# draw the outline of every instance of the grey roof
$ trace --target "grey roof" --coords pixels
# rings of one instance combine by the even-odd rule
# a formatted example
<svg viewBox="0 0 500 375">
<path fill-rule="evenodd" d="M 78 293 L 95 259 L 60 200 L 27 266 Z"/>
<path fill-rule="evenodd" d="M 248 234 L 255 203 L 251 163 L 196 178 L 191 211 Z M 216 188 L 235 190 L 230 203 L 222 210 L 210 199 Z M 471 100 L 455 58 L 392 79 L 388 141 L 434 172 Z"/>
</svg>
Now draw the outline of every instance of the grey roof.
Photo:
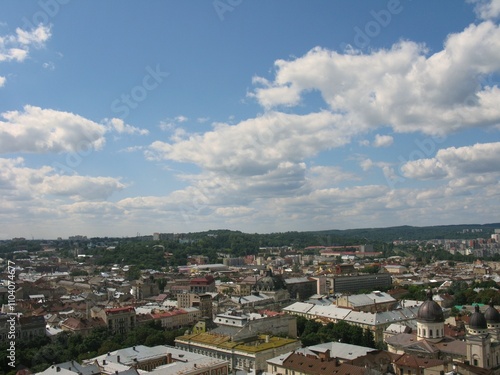
<svg viewBox="0 0 500 375">
<path fill-rule="evenodd" d="M 314 352 L 323 352 L 329 349 L 331 354 L 340 359 L 348 360 L 352 360 L 365 355 L 369 352 L 375 351 L 377 349 L 355 345 L 337 342 L 330 342 L 308 347 L 308 349 Z"/>
<path fill-rule="evenodd" d="M 310 309 L 309 314 L 323 317 L 331 319 L 344 319 L 348 314 L 352 312 L 352 310 L 338 307 L 334 305 L 323 306 L 321 305 L 315 305 Z"/>
<path fill-rule="evenodd" d="M 139 362 L 154 358 L 164 357 L 168 354 L 172 355 L 173 361 L 172 363 L 160 366 L 149 372 L 149 374 L 164 375 L 179 375 L 185 373 L 190 373 L 205 366 L 211 366 L 219 364 L 228 363 L 223 360 L 181 350 L 172 346 L 161 345 L 150 347 L 139 345 L 139 346 L 122 349 L 113 352 L 108 355 L 103 355 L 84 361 L 87 363 L 93 363 L 96 361 L 105 368 L 107 373 L 113 373 L 117 370 L 119 375 L 133 375 L 136 373 L 130 371 L 128 362 L 135 363 L 134 358 Z M 56 375 L 75 375 L 73 374 L 63 374 L 59 373 Z M 118 354 L 121 361 L 117 364 Z M 102 362 L 106 359 L 106 365 Z"/>
<path fill-rule="evenodd" d="M 259 293 L 259 295 L 251 295 L 238 297 L 236 296 L 231 297 L 231 300 L 236 303 L 243 304 L 257 303 L 265 301 L 272 301 L 275 299 L 274 298 L 262 293 Z"/>
<path fill-rule="evenodd" d="M 375 303 L 382 303 L 397 302 L 393 297 L 386 293 L 380 292 L 374 292 L 369 294 L 361 294 L 349 296 L 348 299 L 352 306 L 362 306 L 371 305 Z"/>
<path fill-rule="evenodd" d="M 102 355 L 94 358 L 94 360 L 98 360 L 100 362 L 103 360 L 110 362 L 120 363 L 126 365 L 133 365 L 136 361 L 139 362 L 154 358 L 165 356 L 169 351 L 170 349 L 165 346 L 161 346 L 149 347 L 142 345 L 137 345 L 139 346 L 129 347 L 124 349 L 120 349 L 107 354 Z M 117 358 L 120 357 L 120 360 Z"/>
<path fill-rule="evenodd" d="M 227 363 L 227 361 L 221 359 L 210 357 L 203 355 L 189 352 L 174 348 L 169 349 L 175 362 L 161 366 L 160 366 L 151 371 L 150 374 L 155 375 L 179 375 L 185 373 L 194 373 L 192 372 L 197 371 L 206 366 L 213 366 Z"/>
<path fill-rule="evenodd" d="M 314 305 L 310 303 L 298 302 L 297 302 L 282 309 L 285 311 L 293 312 L 298 313 L 306 313 L 313 308 Z"/>
<path fill-rule="evenodd" d="M 299 348 L 294 351 L 288 352 L 267 360 L 267 363 L 281 366 L 286 359 L 292 354 L 294 353 L 298 353 L 306 355 L 308 354 L 312 355 L 316 354 L 307 348 Z"/>
<path fill-rule="evenodd" d="M 78 363 L 79 362 L 73 361 L 66 362 L 51 366 L 44 371 L 36 374 L 41 375 L 50 375 L 54 374 L 61 375 L 73 375 L 77 374 L 86 375 L 100 375 L 101 372 L 99 367 L 95 364 L 91 364 L 87 366 L 83 366 Z"/>
<path fill-rule="evenodd" d="M 328 306 L 316 305 L 311 303 L 297 302 L 283 309 L 283 311 L 293 313 L 299 313 L 336 320 L 344 320 L 349 322 L 367 325 L 382 325 L 415 319 L 417 315 L 418 307 L 414 306 L 395 310 L 373 313 L 367 312 L 353 311 L 350 309 L 338 307 L 335 305 L 326 305 Z"/>
</svg>

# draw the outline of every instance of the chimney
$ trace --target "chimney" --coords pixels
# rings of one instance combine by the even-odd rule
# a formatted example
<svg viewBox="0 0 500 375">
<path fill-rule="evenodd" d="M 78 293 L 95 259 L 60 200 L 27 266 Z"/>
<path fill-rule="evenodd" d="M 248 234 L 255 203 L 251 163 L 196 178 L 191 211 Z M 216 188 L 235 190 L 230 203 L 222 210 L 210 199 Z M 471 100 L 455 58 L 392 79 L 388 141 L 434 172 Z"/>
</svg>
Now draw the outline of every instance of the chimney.
<svg viewBox="0 0 500 375">
<path fill-rule="evenodd" d="M 106 365 L 106 361 L 107 360 L 103 359 L 102 364 L 105 365 Z"/>
<path fill-rule="evenodd" d="M 120 363 L 120 355 L 118 355 L 117 358 L 117 362 Z"/>
<path fill-rule="evenodd" d="M 172 359 L 172 353 L 167 353 L 166 360 L 166 364 L 171 364 L 173 362 Z"/>
<path fill-rule="evenodd" d="M 60 368 L 58 365 L 56 368 L 56 372 L 60 372 Z"/>
<path fill-rule="evenodd" d="M 330 350 L 328 349 L 323 353 L 319 353 L 319 357 L 323 363 L 324 360 L 325 361 L 329 361 L 330 359 Z"/>
</svg>

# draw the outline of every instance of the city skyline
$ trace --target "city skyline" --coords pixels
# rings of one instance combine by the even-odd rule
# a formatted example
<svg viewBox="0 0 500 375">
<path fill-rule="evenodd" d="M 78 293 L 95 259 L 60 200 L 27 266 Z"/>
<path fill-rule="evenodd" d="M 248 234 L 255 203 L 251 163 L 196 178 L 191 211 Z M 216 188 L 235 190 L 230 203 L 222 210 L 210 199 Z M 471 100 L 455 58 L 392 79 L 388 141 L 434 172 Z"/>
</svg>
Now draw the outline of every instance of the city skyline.
<svg viewBox="0 0 500 375">
<path fill-rule="evenodd" d="M 432 1 L 391 0 L 368 2 L 281 1 L 265 2 L 219 0 L 198 2 L 173 1 L 92 3 L 76 0 L 41 0 L 37 2 L 2 2 L 0 9 L 0 240 L 16 237 L 55 238 L 75 235 L 123 237 L 158 232 L 188 233 L 219 228 L 259 233 L 396 226 L 401 225 L 479 224 L 499 222 L 500 88 L 500 0 Z"/>
</svg>

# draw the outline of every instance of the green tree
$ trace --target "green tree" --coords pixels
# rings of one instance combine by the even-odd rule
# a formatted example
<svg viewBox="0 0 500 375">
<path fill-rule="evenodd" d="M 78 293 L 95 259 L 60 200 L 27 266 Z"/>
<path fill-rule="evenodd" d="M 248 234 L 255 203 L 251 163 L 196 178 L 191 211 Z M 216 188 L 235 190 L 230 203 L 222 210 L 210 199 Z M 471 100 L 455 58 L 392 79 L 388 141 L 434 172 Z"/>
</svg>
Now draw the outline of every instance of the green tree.
<svg viewBox="0 0 500 375">
<path fill-rule="evenodd" d="M 149 335 L 145 341 L 144 345 L 149 346 L 154 346 L 161 345 L 165 344 L 165 336 L 163 332 L 158 331 Z"/>
<path fill-rule="evenodd" d="M 365 329 L 363 332 L 362 340 L 360 345 L 363 346 L 372 348 L 376 348 L 376 344 L 375 342 L 373 333 L 369 330 Z"/>
</svg>

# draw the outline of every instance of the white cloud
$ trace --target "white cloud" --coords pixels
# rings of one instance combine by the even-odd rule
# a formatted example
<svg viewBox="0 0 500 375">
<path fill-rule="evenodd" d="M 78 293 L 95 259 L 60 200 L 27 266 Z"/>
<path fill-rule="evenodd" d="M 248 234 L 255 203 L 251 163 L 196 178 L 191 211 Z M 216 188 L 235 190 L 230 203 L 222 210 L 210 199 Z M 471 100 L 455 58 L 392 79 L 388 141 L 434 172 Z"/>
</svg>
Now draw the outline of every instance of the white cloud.
<svg viewBox="0 0 500 375">
<path fill-rule="evenodd" d="M 23 158 L 18 157 L 14 159 L 0 158 L 0 200 L 3 202 L 13 200 L 31 202 L 36 202 L 42 206 L 49 205 L 51 200 L 56 199 L 69 199 L 73 201 L 90 200 L 103 200 L 109 198 L 114 192 L 122 190 L 126 186 L 118 179 L 110 177 L 96 177 L 73 175 L 65 175 L 57 174 L 53 168 L 48 166 L 43 166 L 37 169 L 33 168 L 25 167 Z"/>
<path fill-rule="evenodd" d="M 133 134 L 146 135 L 150 132 L 146 129 L 141 129 L 130 125 L 125 123 L 122 119 L 114 118 L 110 119 L 104 119 L 103 122 L 108 128 L 115 131 L 120 134 Z"/>
<path fill-rule="evenodd" d="M 53 175 L 45 177 L 39 188 L 42 194 L 61 196 L 66 196 L 78 201 L 85 200 L 103 200 L 109 198 L 114 192 L 122 190 L 126 186 L 117 179 L 109 177 L 70 176 L 64 175 Z"/>
<path fill-rule="evenodd" d="M 459 179 L 453 183 L 457 184 L 460 180 L 462 185 L 466 178 L 476 175 L 481 175 L 490 174 L 494 174 L 500 177 L 500 165 L 498 162 L 498 155 L 500 155 L 500 142 L 493 143 L 476 144 L 472 146 L 467 146 L 458 148 L 452 147 L 439 150 L 434 158 L 416 160 L 408 162 L 400 167 L 405 177 L 417 179 L 431 179 L 442 178 Z M 497 181 L 494 179 L 489 182 Z M 477 180 L 478 177 L 472 177 Z"/>
<path fill-rule="evenodd" d="M 386 135 L 382 135 L 376 134 L 375 138 L 373 142 L 373 146 L 376 147 L 388 147 L 393 144 L 393 142 L 394 140 L 392 136 Z"/>
<path fill-rule="evenodd" d="M 237 217 L 246 216 L 250 214 L 256 210 L 253 209 L 248 207 L 242 206 L 233 206 L 229 207 L 220 207 L 215 210 L 215 214 L 224 217 Z"/>
<path fill-rule="evenodd" d="M 0 115 L 6 121 L 0 121 L 0 149 L 2 153 L 26 152 L 33 153 L 53 153 L 87 151 L 91 149 L 97 150 L 103 147 L 105 140 L 104 135 L 107 130 L 104 126 L 72 113 L 40 108 L 34 106 L 26 105 L 22 111 L 15 111 L 5 112 Z"/>
<path fill-rule="evenodd" d="M 496 86 L 481 86 L 483 76 L 500 72 L 500 27 L 488 21 L 477 25 L 470 25 L 462 32 L 449 35 L 442 50 L 429 55 L 425 46 L 409 41 L 398 42 L 391 49 L 374 51 L 366 55 L 360 52 L 344 54 L 317 47 L 301 57 L 289 61 L 279 60 L 275 62 L 276 72 L 273 82 L 258 76 L 253 82 L 265 86 L 256 88 L 251 94 L 266 109 L 282 106 L 295 106 L 300 103 L 302 94 L 312 90 L 318 90 L 332 111 L 342 114 L 356 126 L 376 128 L 389 125 L 397 132 L 411 132 L 418 131 L 428 134 L 441 135 L 467 128 L 490 127 L 500 123 L 500 108 L 497 104 L 500 100 L 500 89 Z"/>
<path fill-rule="evenodd" d="M 335 166 L 313 166 L 307 171 L 307 175 L 311 185 L 315 189 L 329 187 L 333 186 L 345 181 L 359 181 L 360 177 L 351 172 L 345 171 L 341 167 Z"/>
<path fill-rule="evenodd" d="M 281 105 L 289 107 L 295 106 L 300 103 L 300 89 L 292 85 L 287 85 L 273 84 L 261 77 L 256 77 L 252 80 L 254 84 L 264 86 L 261 88 L 257 88 L 247 96 L 256 98 L 263 107 L 267 109 Z M 275 64 L 279 67 L 283 61 L 279 59 Z"/>
<path fill-rule="evenodd" d="M 175 120 L 179 123 L 187 122 L 189 120 L 186 116 L 180 115 L 175 117 Z"/>
<path fill-rule="evenodd" d="M 6 79 L 5 77 L 1 76 L 0 77 L 0 87 L 3 87 L 5 83 Z"/>
<path fill-rule="evenodd" d="M 229 174 L 246 175 L 264 174 L 276 168 L 281 163 L 285 162 L 300 163 L 304 158 L 316 156 L 319 152 L 344 145 L 350 141 L 350 137 L 359 130 L 345 121 L 342 116 L 324 111 L 303 116 L 276 112 L 269 112 L 260 117 L 243 121 L 235 125 L 221 124 L 216 124 L 213 130 L 202 134 L 183 134 L 171 143 L 157 141 L 151 144 L 146 156 L 150 159 L 162 159 L 194 163 L 205 169 L 213 171 L 222 171 Z"/>
<path fill-rule="evenodd" d="M 367 158 L 360 161 L 360 167 L 365 171 L 367 171 L 371 169 L 375 164 L 371 159 Z"/>
<path fill-rule="evenodd" d="M 45 43 L 51 36 L 51 31 L 49 26 L 40 25 L 36 28 L 28 31 L 17 28 L 15 34 L 0 36 L 0 61 L 16 61 L 21 62 L 25 60 L 29 53 L 31 47 L 39 48 L 43 47 Z"/>
<path fill-rule="evenodd" d="M 55 64 L 52 62 L 46 62 L 42 64 L 43 68 L 48 70 L 52 70 L 51 71 L 55 69 Z"/>
<path fill-rule="evenodd" d="M 37 28 L 29 31 L 24 30 L 20 28 L 16 29 L 17 40 L 20 44 L 27 45 L 33 45 L 37 47 L 43 46 L 44 43 L 50 38 L 51 34 L 50 27 L 42 25 L 39 25 Z"/>
<path fill-rule="evenodd" d="M 365 146 L 365 147 L 370 145 L 370 141 L 365 139 L 363 140 L 361 140 L 357 143 L 361 146 Z"/>
<path fill-rule="evenodd" d="M 475 4 L 475 9 L 476 14 L 479 18 L 484 20 L 498 18 L 500 15 L 500 0 L 469 0 L 469 2 Z"/>
<path fill-rule="evenodd" d="M 446 177 L 448 174 L 441 162 L 437 159 L 421 159 L 417 160 L 408 162 L 401 167 L 401 172 L 402 170 L 404 176 L 410 178 L 422 180 L 433 179 L 440 179 Z"/>
</svg>

